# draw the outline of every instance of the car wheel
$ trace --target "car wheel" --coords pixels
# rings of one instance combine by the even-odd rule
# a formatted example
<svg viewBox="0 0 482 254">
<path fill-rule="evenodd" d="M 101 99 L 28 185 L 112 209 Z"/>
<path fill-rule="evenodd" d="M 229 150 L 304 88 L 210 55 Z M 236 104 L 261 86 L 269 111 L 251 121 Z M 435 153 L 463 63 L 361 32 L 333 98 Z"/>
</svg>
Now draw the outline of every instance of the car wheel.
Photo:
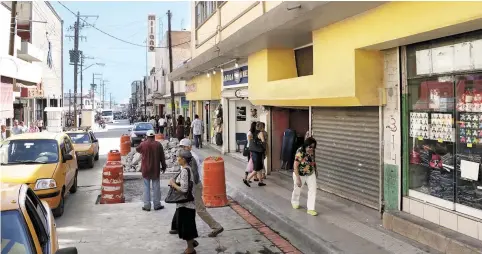
<svg viewBox="0 0 482 254">
<path fill-rule="evenodd" d="M 76 172 L 74 180 L 74 184 L 72 186 L 69 191 L 71 193 L 75 193 L 77 192 L 78 184 L 77 177 L 78 173 Z"/>
<path fill-rule="evenodd" d="M 60 202 L 58 207 L 52 210 L 52 212 L 54 216 L 55 217 L 59 217 L 63 215 L 64 211 L 64 204 L 65 206 L 64 197 L 64 191 L 62 191 L 61 196 Z"/>
<path fill-rule="evenodd" d="M 98 151 L 94 158 L 95 161 L 98 161 L 99 159 L 99 154 Z"/>
<path fill-rule="evenodd" d="M 91 156 L 89 159 L 88 163 L 88 167 L 91 168 L 95 167 L 94 166 L 94 162 L 95 160 L 94 156 Z"/>
</svg>

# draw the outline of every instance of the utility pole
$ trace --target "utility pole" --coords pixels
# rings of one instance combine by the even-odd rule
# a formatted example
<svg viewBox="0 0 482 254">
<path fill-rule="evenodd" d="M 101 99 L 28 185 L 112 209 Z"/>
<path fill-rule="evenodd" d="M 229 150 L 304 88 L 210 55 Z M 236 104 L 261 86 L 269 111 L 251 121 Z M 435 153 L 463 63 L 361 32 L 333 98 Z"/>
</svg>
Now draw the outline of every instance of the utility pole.
<svg viewBox="0 0 482 254">
<path fill-rule="evenodd" d="M 112 109 L 112 93 L 109 94 L 110 96 L 109 102 L 110 106 L 109 108 Z"/>
<path fill-rule="evenodd" d="M 71 115 L 71 89 L 69 89 L 69 118 Z"/>
<path fill-rule="evenodd" d="M 80 14 L 78 11 L 77 16 L 77 20 L 74 25 L 74 31 L 75 29 L 74 36 L 74 87 L 74 125 L 76 129 L 77 127 L 77 100 L 76 102 L 77 94 L 77 88 L 78 74 L 79 50 L 78 52 L 79 44 L 79 32 Z"/>
<path fill-rule="evenodd" d="M 80 51 L 80 55 L 81 59 L 80 64 L 80 76 L 81 94 L 81 102 L 80 107 L 82 111 L 83 108 L 83 74 L 84 68 L 83 70 L 84 59 L 93 59 L 92 57 L 88 57 L 84 55 L 83 51 Z"/>
<path fill-rule="evenodd" d="M 147 77 L 148 76 L 144 77 L 143 82 L 143 86 L 144 102 L 144 116 L 147 116 L 147 106 L 146 91 L 146 81 Z"/>
<path fill-rule="evenodd" d="M 168 42 L 169 62 L 169 72 L 171 73 L 173 70 L 173 64 L 172 47 L 171 26 L 171 13 L 169 9 L 167 13 L 168 17 Z M 172 117 L 172 121 L 174 132 L 176 129 L 175 106 L 174 87 L 174 83 L 171 79 L 170 84 L 171 101 Z"/>
</svg>

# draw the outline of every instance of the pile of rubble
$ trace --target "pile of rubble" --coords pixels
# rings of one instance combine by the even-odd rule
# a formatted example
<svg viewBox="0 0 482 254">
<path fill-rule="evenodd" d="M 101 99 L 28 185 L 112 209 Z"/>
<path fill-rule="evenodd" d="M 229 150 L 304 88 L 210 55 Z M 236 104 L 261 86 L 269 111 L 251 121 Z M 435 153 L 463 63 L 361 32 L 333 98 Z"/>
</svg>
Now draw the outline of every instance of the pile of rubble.
<svg viewBox="0 0 482 254">
<path fill-rule="evenodd" d="M 169 141 L 165 140 L 158 141 L 163 145 L 165 156 L 167 169 L 166 172 L 179 172 L 180 168 L 177 162 L 177 155 L 180 149 L 178 146 L 179 142 L 177 139 L 173 138 Z M 141 172 L 141 155 L 134 150 L 136 149 L 132 149 L 132 151 L 127 155 L 122 157 L 122 163 L 124 168 L 124 172 Z"/>
</svg>

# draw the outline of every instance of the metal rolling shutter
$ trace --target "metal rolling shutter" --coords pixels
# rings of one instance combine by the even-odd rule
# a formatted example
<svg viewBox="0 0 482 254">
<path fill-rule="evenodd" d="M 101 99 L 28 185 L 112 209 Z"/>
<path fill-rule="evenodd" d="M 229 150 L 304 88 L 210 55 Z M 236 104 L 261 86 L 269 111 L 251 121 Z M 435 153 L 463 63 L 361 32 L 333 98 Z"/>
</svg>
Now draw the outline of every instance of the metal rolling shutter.
<svg viewBox="0 0 482 254">
<path fill-rule="evenodd" d="M 379 173 L 380 169 L 379 136 L 379 114 L 378 107 L 353 107 L 349 108 L 313 108 L 312 113 L 312 125 L 313 137 L 317 140 L 316 159 L 319 172 L 319 179 L 322 189 L 340 196 L 376 209 L 379 207 Z"/>
</svg>

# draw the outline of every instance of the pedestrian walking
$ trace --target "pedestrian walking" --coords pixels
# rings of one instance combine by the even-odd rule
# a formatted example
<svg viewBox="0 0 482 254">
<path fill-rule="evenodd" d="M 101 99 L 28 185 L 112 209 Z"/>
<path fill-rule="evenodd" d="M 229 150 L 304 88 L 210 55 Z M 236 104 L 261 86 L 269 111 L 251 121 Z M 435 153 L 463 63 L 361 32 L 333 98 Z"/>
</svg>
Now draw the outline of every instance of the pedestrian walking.
<svg viewBox="0 0 482 254">
<path fill-rule="evenodd" d="M 191 125 L 192 132 L 194 139 L 194 143 L 196 148 L 202 148 L 202 137 L 204 130 L 204 126 L 202 121 L 200 120 L 198 115 L 196 114 L 194 118 L 195 118 Z"/>
<path fill-rule="evenodd" d="M 0 139 L 1 137 L 0 141 L 5 141 L 9 136 L 7 132 L 7 130 L 6 125 L 1 125 L 0 130 L 1 128 L 1 135 Z"/>
<path fill-rule="evenodd" d="M 187 117 L 185 121 L 185 125 L 184 123 L 185 129 L 185 137 L 189 138 L 189 139 L 193 138 L 191 136 L 191 125 L 192 123 L 190 117 Z"/>
<path fill-rule="evenodd" d="M 247 150 L 248 165 L 247 166 L 245 172 L 245 179 L 247 180 L 249 173 L 253 172 L 252 171 L 252 166 L 251 153 L 249 150 L 250 143 L 251 143 L 254 137 L 255 136 L 253 136 L 256 131 L 256 122 L 252 122 L 249 130 L 247 133 L 247 142 L 245 150 Z"/>
<path fill-rule="evenodd" d="M 151 211 L 151 200 L 155 210 L 163 209 L 164 207 L 161 203 L 160 176 L 160 172 L 164 173 L 166 169 L 166 164 L 164 151 L 162 144 L 154 140 L 155 135 L 153 129 L 146 132 L 147 139 L 141 142 L 141 144 L 137 146 L 136 151 L 142 155 L 141 164 L 141 170 L 144 181 L 144 192 L 143 196 L 144 206 L 141 208 L 146 211 Z M 152 186 L 153 195 L 151 199 L 151 188 Z"/>
<path fill-rule="evenodd" d="M 39 130 L 39 132 L 42 132 L 43 128 L 43 120 L 41 119 L 39 120 L 37 120 L 37 126 Z"/>
<path fill-rule="evenodd" d="M 294 209 L 299 209 L 299 202 L 301 191 L 302 186 L 306 183 L 308 187 L 307 213 L 314 216 L 318 215 L 315 209 L 316 196 L 317 192 L 317 177 L 318 173 L 316 167 L 316 163 L 314 159 L 314 152 L 316 148 L 317 143 L 315 139 L 309 136 L 304 142 L 304 143 L 296 152 L 294 164 L 293 168 L 294 168 L 293 176 L 294 186 L 291 202 Z"/>
<path fill-rule="evenodd" d="M 195 248 L 200 244 L 195 240 L 198 236 L 195 217 L 196 215 L 196 205 L 194 200 L 181 203 L 176 203 L 176 211 L 173 217 L 172 226 L 176 231 L 180 239 L 186 240 L 187 248 L 183 253 L 196 254 Z M 181 171 L 177 177 L 170 180 L 169 186 L 179 192 L 185 193 L 194 192 L 190 194 L 196 195 L 194 188 L 190 189 L 190 181 L 194 185 L 194 180 L 192 176 L 192 171 L 189 165 L 192 159 L 192 155 L 189 151 L 181 150 L 177 158 L 179 164 L 181 168 Z"/>
<path fill-rule="evenodd" d="M 178 140 L 182 140 L 183 139 L 185 134 L 184 131 L 185 131 L 184 124 L 184 119 L 182 115 L 179 115 L 177 120 L 176 133 L 176 137 Z"/>
<path fill-rule="evenodd" d="M 249 182 L 256 174 L 259 180 L 258 186 L 263 186 L 267 185 L 263 181 L 262 174 L 262 170 L 264 167 L 264 153 L 266 150 L 266 144 L 264 136 L 262 130 L 262 122 L 257 122 L 256 126 L 256 130 L 253 136 L 254 137 L 250 144 L 249 149 L 251 153 L 251 157 L 253 165 L 253 172 L 246 178 L 242 181 L 249 187 L 251 187 Z"/>
<path fill-rule="evenodd" d="M 159 126 L 159 133 L 164 134 L 164 130 L 167 125 L 167 123 L 165 117 L 163 115 L 159 118 L 158 122 Z"/>
<path fill-rule="evenodd" d="M 27 131 L 29 133 L 34 133 L 39 132 L 39 128 L 37 127 L 35 123 L 30 123 L 30 126 Z"/>
<path fill-rule="evenodd" d="M 12 135 L 16 135 L 24 133 L 24 129 L 19 125 L 19 121 L 18 120 L 14 120 L 13 123 L 12 131 Z"/>
<path fill-rule="evenodd" d="M 193 158 L 189 164 L 192 172 L 194 184 L 194 195 L 197 215 L 213 230 L 207 235 L 210 237 L 215 237 L 225 230 L 211 215 L 210 215 L 205 206 L 204 202 L 202 198 L 203 188 L 202 181 L 203 183 L 203 170 L 202 166 L 203 160 L 196 152 L 192 150 L 192 144 L 189 139 L 185 138 L 180 141 L 179 146 L 185 151 L 189 151 Z M 177 234 L 177 228 L 175 227 L 174 218 L 173 221 L 170 233 L 173 234 Z"/>
</svg>

